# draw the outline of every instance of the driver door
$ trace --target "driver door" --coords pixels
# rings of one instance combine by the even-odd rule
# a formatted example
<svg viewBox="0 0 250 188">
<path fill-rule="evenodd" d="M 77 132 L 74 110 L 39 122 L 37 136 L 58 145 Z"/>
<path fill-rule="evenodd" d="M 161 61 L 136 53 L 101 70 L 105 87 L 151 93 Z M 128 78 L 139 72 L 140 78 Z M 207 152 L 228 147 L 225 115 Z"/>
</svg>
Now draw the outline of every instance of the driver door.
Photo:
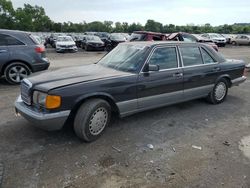
<svg viewBox="0 0 250 188">
<path fill-rule="evenodd" d="M 145 65 L 143 71 L 139 74 L 137 90 L 138 100 L 138 109 L 148 109 L 174 103 L 183 99 L 183 71 L 179 64 L 179 59 L 177 54 L 177 50 L 176 46 L 167 46 L 165 47 L 158 47 L 154 48 L 149 56 L 149 58 Z M 159 70 L 154 71 L 146 70 L 149 65 L 158 66 Z"/>
</svg>

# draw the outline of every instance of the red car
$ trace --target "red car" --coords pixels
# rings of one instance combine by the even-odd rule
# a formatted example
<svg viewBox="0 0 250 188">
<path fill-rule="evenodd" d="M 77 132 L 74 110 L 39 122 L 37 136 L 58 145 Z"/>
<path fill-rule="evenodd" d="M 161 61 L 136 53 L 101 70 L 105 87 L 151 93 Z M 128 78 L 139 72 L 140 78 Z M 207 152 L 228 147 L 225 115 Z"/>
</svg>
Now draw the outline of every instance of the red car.
<svg viewBox="0 0 250 188">
<path fill-rule="evenodd" d="M 165 41 L 166 39 L 166 35 L 162 33 L 153 32 L 145 31 L 137 31 L 133 32 L 129 40 L 130 41 Z"/>
<path fill-rule="evenodd" d="M 205 43 L 212 47 L 217 51 L 218 51 L 218 46 L 210 40 L 197 35 L 195 35 L 183 32 L 176 32 L 178 33 L 173 33 L 167 36 L 167 40 L 175 41 L 179 41 L 194 42 L 198 42 Z"/>
</svg>

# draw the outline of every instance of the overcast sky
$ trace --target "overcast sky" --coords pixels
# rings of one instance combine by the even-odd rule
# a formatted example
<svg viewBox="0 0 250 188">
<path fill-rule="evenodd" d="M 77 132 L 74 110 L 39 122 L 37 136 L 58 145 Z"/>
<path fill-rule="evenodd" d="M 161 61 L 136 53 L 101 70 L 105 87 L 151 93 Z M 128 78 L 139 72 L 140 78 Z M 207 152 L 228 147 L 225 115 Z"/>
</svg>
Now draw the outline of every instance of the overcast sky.
<svg viewBox="0 0 250 188">
<path fill-rule="evenodd" d="M 44 7 L 47 15 L 54 21 L 59 22 L 65 22 L 69 21 L 74 22 L 80 22 L 84 21 L 88 22 L 97 21 L 103 21 L 108 20 L 116 22 L 116 21 L 132 23 L 137 22 L 144 24 L 149 18 L 164 24 L 169 24 L 171 23 L 177 25 L 196 24 L 194 25 L 209 23 L 215 26 L 217 25 L 239 23 L 250 23 L 250 0 L 172 0 L 24 0 L 12 0 L 14 8 L 22 7 L 24 3 L 28 3 L 32 5 L 38 5 Z"/>
</svg>

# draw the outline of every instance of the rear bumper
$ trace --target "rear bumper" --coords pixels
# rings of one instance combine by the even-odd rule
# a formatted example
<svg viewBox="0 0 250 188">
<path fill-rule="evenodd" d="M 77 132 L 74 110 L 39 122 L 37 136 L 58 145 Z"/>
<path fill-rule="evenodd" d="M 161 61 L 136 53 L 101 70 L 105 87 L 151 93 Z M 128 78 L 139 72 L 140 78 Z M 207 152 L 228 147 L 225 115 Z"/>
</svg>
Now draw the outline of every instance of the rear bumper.
<svg viewBox="0 0 250 188">
<path fill-rule="evenodd" d="M 49 68 L 50 64 L 50 63 L 47 58 L 43 58 L 43 62 L 38 63 L 34 64 L 32 64 L 32 72 L 36 72 L 46 70 Z"/>
<path fill-rule="evenodd" d="M 51 131 L 56 130 L 60 130 L 64 125 L 70 113 L 70 110 L 53 113 L 49 113 L 41 112 L 36 111 L 29 106 L 28 106 L 22 101 L 21 96 L 19 96 L 16 101 L 15 104 L 15 109 L 17 114 L 19 114 L 29 121 L 33 123 L 34 125 L 35 126 L 45 130 Z"/>
<path fill-rule="evenodd" d="M 247 77 L 243 76 L 242 77 L 232 80 L 232 86 L 237 86 L 244 82 L 245 80 L 246 82 Z"/>
</svg>

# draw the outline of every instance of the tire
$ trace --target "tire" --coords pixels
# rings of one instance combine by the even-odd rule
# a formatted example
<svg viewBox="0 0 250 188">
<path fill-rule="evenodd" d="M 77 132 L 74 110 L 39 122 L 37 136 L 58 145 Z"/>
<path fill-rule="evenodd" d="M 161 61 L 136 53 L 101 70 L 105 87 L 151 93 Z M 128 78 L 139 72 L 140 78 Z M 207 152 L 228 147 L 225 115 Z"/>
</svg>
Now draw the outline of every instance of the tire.
<svg viewBox="0 0 250 188">
<path fill-rule="evenodd" d="M 236 45 L 235 46 L 238 44 L 234 41 L 233 40 L 232 45 Z"/>
<path fill-rule="evenodd" d="M 106 127 L 109 125 L 111 117 L 111 108 L 109 104 L 109 103 L 104 100 L 100 99 L 90 99 L 81 105 L 76 114 L 74 121 L 74 130 L 76 134 L 78 137 L 86 142 L 91 142 L 95 140 L 100 137 L 103 133 Z"/>
<path fill-rule="evenodd" d="M 111 45 L 108 45 L 105 47 L 105 51 L 110 52 L 112 49 Z"/>
<path fill-rule="evenodd" d="M 20 84 L 21 80 L 25 78 L 31 74 L 31 71 L 28 66 L 21 62 L 15 62 L 10 64 L 5 68 L 4 73 L 6 81 L 11 84 Z"/>
<path fill-rule="evenodd" d="M 89 48 L 86 44 L 85 47 L 85 51 L 89 51 Z"/>
<path fill-rule="evenodd" d="M 208 102 L 212 103 L 213 104 L 218 104 L 223 102 L 226 98 L 228 92 L 228 88 L 229 84 L 227 80 L 223 78 L 219 80 L 215 85 L 213 89 L 209 94 L 207 98 Z"/>
</svg>

